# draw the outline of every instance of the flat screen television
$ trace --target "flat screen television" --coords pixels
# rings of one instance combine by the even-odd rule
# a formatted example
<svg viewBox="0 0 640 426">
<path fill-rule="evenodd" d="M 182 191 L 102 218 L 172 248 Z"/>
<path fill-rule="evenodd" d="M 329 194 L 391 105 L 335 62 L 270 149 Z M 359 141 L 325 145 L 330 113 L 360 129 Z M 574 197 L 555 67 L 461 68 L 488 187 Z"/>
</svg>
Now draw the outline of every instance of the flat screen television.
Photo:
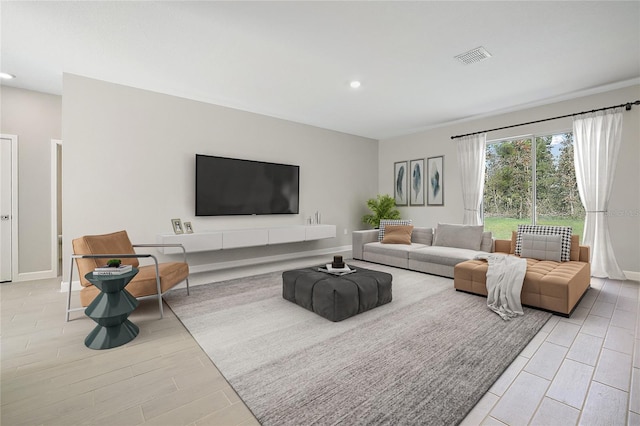
<svg viewBox="0 0 640 426">
<path fill-rule="evenodd" d="M 299 166 L 196 154 L 196 167 L 195 192 L 196 216 L 254 215 L 299 214 Z"/>
</svg>

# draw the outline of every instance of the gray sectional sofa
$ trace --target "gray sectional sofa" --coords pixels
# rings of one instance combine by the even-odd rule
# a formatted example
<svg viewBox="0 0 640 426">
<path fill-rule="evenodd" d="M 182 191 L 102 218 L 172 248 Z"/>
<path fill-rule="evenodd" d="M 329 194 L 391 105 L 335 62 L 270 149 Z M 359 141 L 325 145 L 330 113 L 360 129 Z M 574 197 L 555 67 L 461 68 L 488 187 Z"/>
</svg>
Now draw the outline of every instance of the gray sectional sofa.
<svg viewBox="0 0 640 426">
<path fill-rule="evenodd" d="M 461 262 L 474 259 L 476 255 L 494 251 L 492 232 L 484 232 L 483 226 L 473 226 L 446 224 L 438 224 L 437 229 L 422 227 L 412 227 L 410 244 L 384 243 L 384 233 L 377 229 L 372 230 L 356 231 L 352 232 L 352 251 L 354 259 L 362 260 L 407 269 L 453 278 L 455 265 Z"/>
</svg>

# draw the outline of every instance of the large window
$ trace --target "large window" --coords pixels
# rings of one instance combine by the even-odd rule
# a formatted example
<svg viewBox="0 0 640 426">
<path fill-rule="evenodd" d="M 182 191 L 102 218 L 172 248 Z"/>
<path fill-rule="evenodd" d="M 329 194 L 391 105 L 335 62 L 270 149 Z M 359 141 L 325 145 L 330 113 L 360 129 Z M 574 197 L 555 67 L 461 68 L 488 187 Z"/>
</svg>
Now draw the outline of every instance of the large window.
<svg viewBox="0 0 640 426">
<path fill-rule="evenodd" d="M 567 133 L 539 136 L 534 135 L 487 143 L 485 182 L 483 208 L 485 229 L 493 232 L 496 238 L 509 239 L 512 231 L 517 229 L 517 224 L 538 224 L 572 226 L 574 234 L 582 235 L 585 213 L 578 194 L 573 159 L 573 133 Z"/>
</svg>

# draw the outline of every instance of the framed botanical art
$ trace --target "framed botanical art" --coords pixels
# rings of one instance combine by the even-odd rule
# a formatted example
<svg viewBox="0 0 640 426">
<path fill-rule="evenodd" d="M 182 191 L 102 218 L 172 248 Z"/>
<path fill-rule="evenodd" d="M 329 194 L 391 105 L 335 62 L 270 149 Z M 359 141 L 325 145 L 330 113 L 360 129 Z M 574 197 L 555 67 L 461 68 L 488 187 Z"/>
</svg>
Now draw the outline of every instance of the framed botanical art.
<svg viewBox="0 0 640 426">
<path fill-rule="evenodd" d="M 427 158 L 427 205 L 434 206 L 444 206 L 444 156 L 433 157 Z"/>
<path fill-rule="evenodd" d="M 403 161 L 399 162 L 394 162 L 394 194 L 395 202 L 397 206 L 406 206 L 408 199 L 407 187 L 408 175 L 407 168 L 408 166 L 407 161 Z"/>
<path fill-rule="evenodd" d="M 418 159 L 416 160 L 411 160 L 409 166 L 410 173 L 409 178 L 410 182 L 409 187 L 409 195 L 410 193 L 409 204 L 412 206 L 422 206 L 425 204 L 424 197 L 424 159 Z"/>
</svg>

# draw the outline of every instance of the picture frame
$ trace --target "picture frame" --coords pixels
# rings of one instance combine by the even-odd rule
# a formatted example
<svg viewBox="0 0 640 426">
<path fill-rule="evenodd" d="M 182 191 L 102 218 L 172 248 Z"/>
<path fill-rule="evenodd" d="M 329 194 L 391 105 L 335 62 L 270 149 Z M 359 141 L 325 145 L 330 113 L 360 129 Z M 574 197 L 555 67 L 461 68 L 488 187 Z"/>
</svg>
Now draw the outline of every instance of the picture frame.
<svg viewBox="0 0 640 426">
<path fill-rule="evenodd" d="M 177 234 L 182 234 L 184 233 L 182 224 L 181 219 L 177 218 L 173 219 L 171 219 L 171 221 L 174 233 Z"/>
<path fill-rule="evenodd" d="M 427 173 L 426 177 L 427 181 L 427 205 L 432 206 L 444 206 L 444 156 L 428 157 L 427 160 Z"/>
<path fill-rule="evenodd" d="M 408 187 L 408 162 L 406 161 L 394 162 L 394 179 L 393 183 L 394 189 L 394 197 L 396 206 L 408 206 L 408 195 L 407 191 Z"/>
<path fill-rule="evenodd" d="M 190 234 L 191 234 L 194 232 L 193 229 L 191 222 L 184 222 L 183 225 L 184 225 L 184 229 L 185 233 Z"/>
<path fill-rule="evenodd" d="M 425 204 L 424 193 L 425 195 L 424 186 L 424 159 L 418 159 L 414 160 L 411 160 L 409 164 L 409 182 L 410 180 L 409 189 L 409 205 L 414 206 L 424 206 Z"/>
</svg>

